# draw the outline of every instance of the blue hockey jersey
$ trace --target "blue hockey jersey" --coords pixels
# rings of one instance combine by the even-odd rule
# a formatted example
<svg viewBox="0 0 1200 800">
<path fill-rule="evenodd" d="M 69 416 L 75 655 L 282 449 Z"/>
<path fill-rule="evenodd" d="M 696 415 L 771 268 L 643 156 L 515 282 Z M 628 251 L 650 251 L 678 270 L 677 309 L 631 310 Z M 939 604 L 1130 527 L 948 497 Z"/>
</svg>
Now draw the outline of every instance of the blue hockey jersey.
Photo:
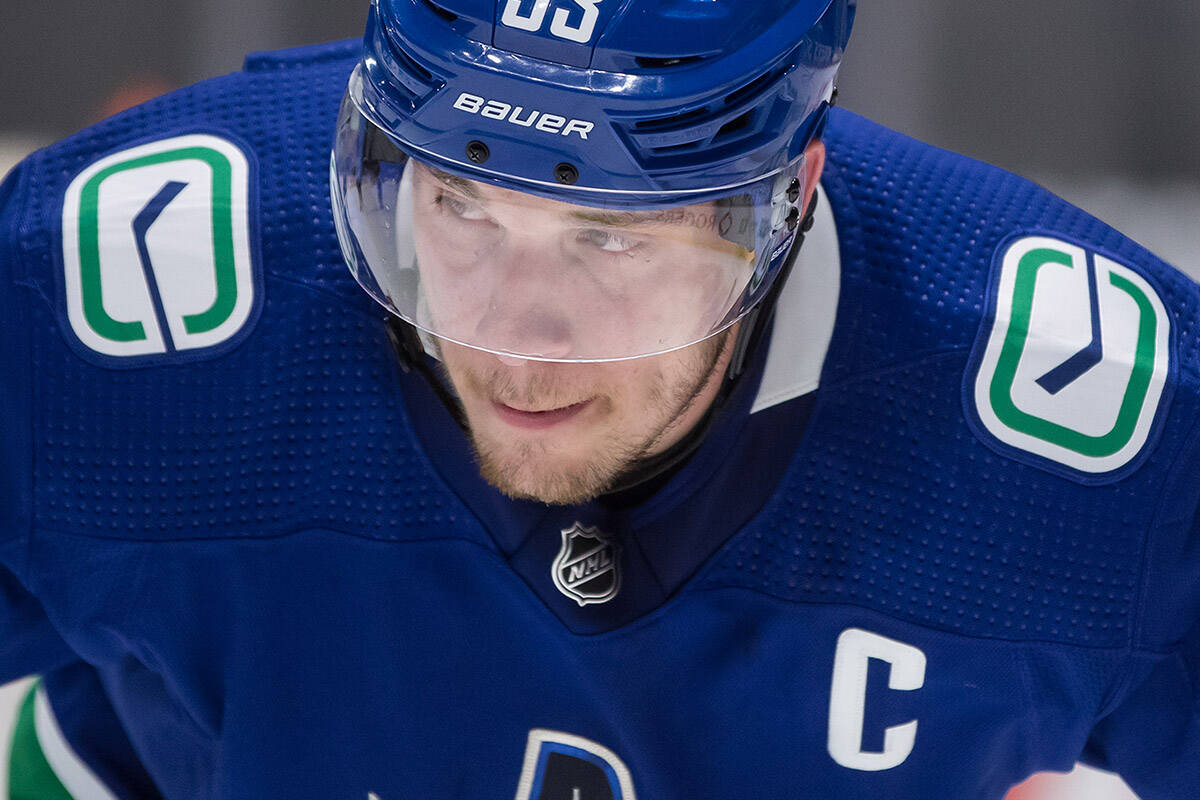
<svg viewBox="0 0 1200 800">
<path fill-rule="evenodd" d="M 1078 758 L 1121 773 L 1145 800 L 1179 800 L 1200 794 L 1200 289 L 1137 245 L 1036 186 L 1000 170 L 917 143 L 844 111 L 832 114 L 818 221 L 782 298 L 770 337 L 695 456 L 655 494 L 559 509 L 505 499 L 480 480 L 463 436 L 424 380 L 397 368 L 381 312 L 352 280 L 341 257 L 327 195 L 333 121 L 358 49 L 356 43 L 250 57 L 245 71 L 178 92 L 121 115 L 28 158 L 0 188 L 0 680 L 43 675 L 23 710 L 12 755 L 13 796 L 402 800 L 697 800 L 835 798 L 996 798 L 1034 771 L 1068 769 Z"/>
</svg>

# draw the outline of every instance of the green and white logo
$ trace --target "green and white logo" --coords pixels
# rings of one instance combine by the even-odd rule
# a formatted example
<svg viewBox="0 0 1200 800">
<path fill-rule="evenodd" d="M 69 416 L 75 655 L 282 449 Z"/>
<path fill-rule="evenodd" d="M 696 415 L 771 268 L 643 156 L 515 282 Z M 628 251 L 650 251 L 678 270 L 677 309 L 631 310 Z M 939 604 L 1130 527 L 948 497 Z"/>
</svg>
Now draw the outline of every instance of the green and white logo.
<svg viewBox="0 0 1200 800">
<path fill-rule="evenodd" d="M 236 335 L 248 321 L 254 305 L 254 276 L 249 233 L 249 166 L 245 155 L 235 144 L 216 136 L 195 134 L 159 141 L 111 155 L 91 165 L 70 183 L 64 203 L 63 234 L 66 297 L 69 321 L 76 336 L 87 347 L 106 356 L 133 357 L 212 348 Z"/>
<path fill-rule="evenodd" d="M 1054 238 L 1034 236 L 1014 241 L 1003 256 L 996 295 L 995 317 L 974 382 L 974 400 L 982 425 L 1001 442 L 1091 475 L 1112 472 L 1131 462 L 1141 451 L 1150 434 L 1168 376 L 1170 320 L 1162 302 L 1150 284 L 1130 268 L 1084 248 Z"/>
</svg>

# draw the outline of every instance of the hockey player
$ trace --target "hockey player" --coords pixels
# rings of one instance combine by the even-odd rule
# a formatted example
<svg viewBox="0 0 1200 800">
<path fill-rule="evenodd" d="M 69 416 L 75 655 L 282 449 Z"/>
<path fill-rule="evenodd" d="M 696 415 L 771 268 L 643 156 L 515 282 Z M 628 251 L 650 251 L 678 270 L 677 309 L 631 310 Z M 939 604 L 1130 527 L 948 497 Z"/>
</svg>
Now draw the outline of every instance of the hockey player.
<svg viewBox="0 0 1200 800">
<path fill-rule="evenodd" d="M 0 188 L 0 365 L 0 559 L 4 563 L 0 679 L 43 674 L 20 713 L 9 768 L 12 797 L 618 800 L 685 798 L 997 798 L 1029 774 L 1086 761 L 1121 772 L 1144 800 L 1193 798 L 1200 786 L 1199 288 L 1130 241 L 1028 182 L 828 108 L 855 6 L 847 0 L 716 3 L 699 0 L 378 0 L 364 42 L 251 56 L 244 71 L 150 102 L 31 157 Z"/>
</svg>

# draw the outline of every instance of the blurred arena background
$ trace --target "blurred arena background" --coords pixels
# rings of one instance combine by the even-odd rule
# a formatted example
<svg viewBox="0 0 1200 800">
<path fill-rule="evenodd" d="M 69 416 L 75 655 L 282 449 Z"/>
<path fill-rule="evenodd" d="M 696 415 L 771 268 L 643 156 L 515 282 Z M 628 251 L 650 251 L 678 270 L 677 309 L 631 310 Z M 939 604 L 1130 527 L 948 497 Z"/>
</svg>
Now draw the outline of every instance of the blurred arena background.
<svg viewBox="0 0 1200 800">
<path fill-rule="evenodd" d="M 953 0 L 863 1 L 840 89 L 843 105 L 920 139 L 1000 165 L 1032 178 L 1127 233 L 1196 278 L 1200 278 L 1200 4 L 1183 0 L 1069 0 L 966 4 Z M 0 16 L 0 175 L 30 151 L 127 106 L 191 82 L 236 69 L 244 52 L 360 35 L 367 0 L 178 0 L 124 0 L 118 3 L 87 3 L 80 0 L 4 0 Z M 1128 800 L 1135 798 L 1118 778 L 1082 768 L 1068 776 L 1040 776 L 1013 793 L 1011 800 Z M 19 687 L 0 689 L 0 712 L 12 713 Z"/>
</svg>

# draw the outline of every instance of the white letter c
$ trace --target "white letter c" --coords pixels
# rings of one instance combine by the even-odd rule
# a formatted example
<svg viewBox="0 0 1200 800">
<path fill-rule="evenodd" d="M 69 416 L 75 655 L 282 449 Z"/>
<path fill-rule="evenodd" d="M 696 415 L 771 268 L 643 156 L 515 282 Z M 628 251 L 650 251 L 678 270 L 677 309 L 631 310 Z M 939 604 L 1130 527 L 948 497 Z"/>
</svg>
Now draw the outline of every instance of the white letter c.
<svg viewBox="0 0 1200 800">
<path fill-rule="evenodd" d="M 828 751 L 835 762 L 844 767 L 862 771 L 879 771 L 893 768 L 904 762 L 912 752 L 918 724 L 916 720 L 885 729 L 883 752 L 870 752 L 862 750 L 862 740 L 869 658 L 887 661 L 890 665 L 888 687 L 893 690 L 908 691 L 922 688 L 927 660 L 922 651 L 912 646 L 864 630 L 851 628 L 839 635 L 835 655 L 829 707 Z"/>
</svg>

